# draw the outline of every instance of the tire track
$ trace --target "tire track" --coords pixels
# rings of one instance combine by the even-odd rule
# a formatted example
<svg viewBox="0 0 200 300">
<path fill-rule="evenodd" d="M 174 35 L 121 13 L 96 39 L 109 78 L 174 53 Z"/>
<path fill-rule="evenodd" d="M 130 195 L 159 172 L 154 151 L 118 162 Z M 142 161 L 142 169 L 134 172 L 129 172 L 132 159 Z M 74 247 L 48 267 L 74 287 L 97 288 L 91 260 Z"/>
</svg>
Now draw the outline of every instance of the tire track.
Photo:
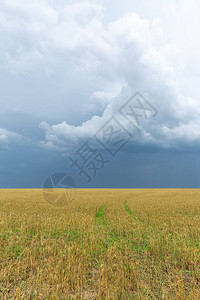
<svg viewBox="0 0 200 300">
<path fill-rule="evenodd" d="M 98 210 L 95 215 L 95 225 L 106 225 L 106 224 L 103 213 L 104 206 L 100 206 L 100 208 Z"/>
</svg>

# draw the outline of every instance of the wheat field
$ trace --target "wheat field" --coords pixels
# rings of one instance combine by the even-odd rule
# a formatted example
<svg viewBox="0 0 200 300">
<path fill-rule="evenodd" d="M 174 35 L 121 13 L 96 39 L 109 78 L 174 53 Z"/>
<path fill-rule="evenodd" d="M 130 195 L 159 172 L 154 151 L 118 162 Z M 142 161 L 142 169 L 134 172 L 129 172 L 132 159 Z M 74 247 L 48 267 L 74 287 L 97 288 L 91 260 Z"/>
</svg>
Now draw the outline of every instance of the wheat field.
<svg viewBox="0 0 200 300">
<path fill-rule="evenodd" d="M 64 206 L 53 206 L 46 202 L 40 189 L 25 189 L 9 190 L 1 189 L 0 194 L 0 299 L 200 299 L 200 190 L 196 189 L 78 189 L 73 201 Z M 55 190 L 59 194 L 63 190 Z"/>
</svg>

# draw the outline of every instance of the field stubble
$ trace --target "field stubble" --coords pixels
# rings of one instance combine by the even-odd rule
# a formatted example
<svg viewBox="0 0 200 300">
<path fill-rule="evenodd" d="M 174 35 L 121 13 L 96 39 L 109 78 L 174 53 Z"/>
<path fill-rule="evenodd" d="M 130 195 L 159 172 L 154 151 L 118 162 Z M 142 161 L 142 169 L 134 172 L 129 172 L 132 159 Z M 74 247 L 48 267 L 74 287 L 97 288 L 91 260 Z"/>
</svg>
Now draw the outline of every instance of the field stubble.
<svg viewBox="0 0 200 300">
<path fill-rule="evenodd" d="M 0 299 L 166 299 L 200 299 L 200 200 L 200 190 L 192 189 L 78 189 L 75 201 L 64 207 L 54 207 L 45 202 L 39 189 L 1 190 L 0 197 Z"/>
</svg>

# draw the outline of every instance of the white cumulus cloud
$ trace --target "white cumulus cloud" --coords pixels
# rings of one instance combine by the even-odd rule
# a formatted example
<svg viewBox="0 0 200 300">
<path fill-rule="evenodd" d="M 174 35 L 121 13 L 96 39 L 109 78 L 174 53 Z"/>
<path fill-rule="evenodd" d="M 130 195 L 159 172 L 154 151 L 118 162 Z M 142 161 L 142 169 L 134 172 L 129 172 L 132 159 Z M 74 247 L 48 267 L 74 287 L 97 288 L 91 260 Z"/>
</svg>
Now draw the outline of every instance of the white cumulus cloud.
<svg viewBox="0 0 200 300">
<path fill-rule="evenodd" d="M 41 122 L 40 127 L 46 135 L 41 145 L 54 149 L 66 149 L 71 145 L 82 139 L 92 138 L 94 133 L 112 116 L 117 114 L 120 108 L 134 92 L 139 91 L 157 109 L 158 114 L 152 121 L 143 123 L 140 135 L 136 134 L 135 142 L 144 144 L 153 143 L 160 146 L 173 147 L 180 144 L 199 144 L 200 138 L 200 126 L 199 122 L 200 104 L 198 99 L 182 95 L 177 82 L 177 72 L 181 72 L 187 55 L 184 50 L 171 42 L 165 41 L 165 31 L 159 18 L 151 20 L 144 19 L 134 12 L 130 12 L 114 21 L 104 22 L 104 7 L 97 2 L 89 1 L 76 1 L 69 4 L 47 0 L 30 2 L 24 1 L 2 0 L 0 7 L 1 11 L 0 16 L 1 39 L 0 46 L 0 68 L 5 72 L 17 75 L 33 74 L 36 78 L 42 71 L 46 78 L 54 78 L 60 88 L 67 85 L 71 91 L 71 98 L 67 98 L 66 103 L 62 102 L 63 110 L 76 111 L 81 119 L 72 125 L 65 118 L 60 122 Z M 176 14 L 177 7 L 172 0 L 167 9 Z M 54 99 L 53 110 L 59 109 L 59 99 Z M 187 11 L 180 9 L 181 13 L 178 20 L 182 20 L 182 14 L 189 18 Z M 78 100 L 73 98 L 73 93 L 78 91 L 80 91 Z M 125 120 L 120 119 L 124 126 L 131 126 Z M 87 120 L 84 116 L 83 110 L 88 111 Z M 50 103 L 47 98 L 46 102 L 50 108 Z M 185 8 L 189 3 L 185 0 Z M 56 79 L 58 69 L 60 74 Z M 42 101 L 37 104 L 42 106 Z"/>
</svg>

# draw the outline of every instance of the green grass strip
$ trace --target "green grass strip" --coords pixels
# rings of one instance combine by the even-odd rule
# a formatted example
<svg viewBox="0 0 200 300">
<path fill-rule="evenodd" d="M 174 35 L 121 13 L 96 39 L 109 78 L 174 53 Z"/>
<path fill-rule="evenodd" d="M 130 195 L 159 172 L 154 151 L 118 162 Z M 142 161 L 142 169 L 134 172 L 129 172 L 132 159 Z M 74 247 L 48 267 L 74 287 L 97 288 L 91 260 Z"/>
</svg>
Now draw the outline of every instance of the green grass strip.
<svg viewBox="0 0 200 300">
<path fill-rule="evenodd" d="M 106 223 L 104 219 L 103 212 L 104 206 L 101 206 L 98 210 L 95 215 L 95 224 L 98 225 L 106 225 Z"/>
<path fill-rule="evenodd" d="M 133 213 L 128 206 L 127 201 L 124 203 L 124 205 L 126 212 L 136 220 L 140 221 L 140 222 L 144 223 L 145 221 L 141 219 L 137 216 L 133 214 Z"/>
<path fill-rule="evenodd" d="M 133 216 L 133 214 L 129 207 L 128 206 L 126 201 L 124 204 L 124 206 L 126 211 L 129 215 Z"/>
</svg>

